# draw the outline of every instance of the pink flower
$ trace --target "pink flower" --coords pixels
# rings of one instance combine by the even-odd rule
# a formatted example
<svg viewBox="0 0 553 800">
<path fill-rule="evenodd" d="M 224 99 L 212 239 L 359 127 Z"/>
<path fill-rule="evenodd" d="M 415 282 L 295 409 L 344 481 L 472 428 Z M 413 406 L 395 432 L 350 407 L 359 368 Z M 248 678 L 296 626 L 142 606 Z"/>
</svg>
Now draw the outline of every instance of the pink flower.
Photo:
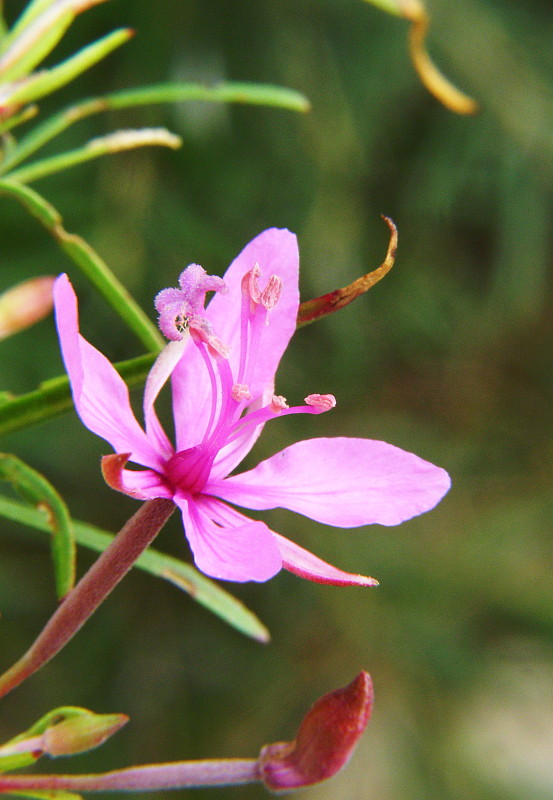
<svg viewBox="0 0 553 800">
<path fill-rule="evenodd" d="M 55 307 L 59 337 L 77 411 L 84 425 L 111 444 L 117 454 L 103 458 L 104 475 L 111 486 L 138 499 L 169 498 L 180 508 L 185 531 L 198 568 L 212 577 L 237 581 L 266 581 L 283 567 L 301 576 L 321 583 L 375 585 L 374 579 L 342 572 L 270 529 L 264 522 L 254 521 L 235 509 L 234 505 L 255 509 L 287 508 L 329 525 L 346 528 L 375 523 L 392 526 L 432 508 L 448 490 L 450 482 L 446 471 L 387 443 L 358 438 L 315 438 L 295 443 L 246 472 L 231 475 L 253 446 L 266 421 L 293 413 L 319 414 L 335 406 L 333 395 L 308 395 L 304 405 L 289 407 L 283 397 L 273 395 L 275 371 L 295 329 L 299 302 L 298 282 L 299 264 L 296 237 L 286 230 L 269 229 L 254 239 L 233 262 L 222 279 L 207 275 L 202 268 L 192 264 L 181 274 L 180 289 L 165 289 L 156 300 L 162 331 L 173 339 L 160 354 L 148 377 L 144 394 L 145 430 L 138 423 L 130 407 L 127 387 L 110 362 L 79 334 L 76 296 L 66 275 L 59 276 L 55 288 Z M 168 439 L 154 410 L 154 401 L 170 376 L 171 380 L 176 446 Z M 140 470 L 125 469 L 127 460 L 144 467 Z M 204 310 L 206 291 L 217 292 Z M 260 289 L 260 274 L 271 275 Z"/>
</svg>

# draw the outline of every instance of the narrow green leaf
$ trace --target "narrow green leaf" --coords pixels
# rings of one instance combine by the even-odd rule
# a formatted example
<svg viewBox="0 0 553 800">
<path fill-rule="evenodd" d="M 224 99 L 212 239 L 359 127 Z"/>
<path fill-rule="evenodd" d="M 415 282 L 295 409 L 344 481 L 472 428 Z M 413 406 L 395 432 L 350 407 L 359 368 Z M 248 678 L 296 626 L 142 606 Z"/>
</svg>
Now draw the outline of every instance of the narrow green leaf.
<svg viewBox="0 0 553 800">
<path fill-rule="evenodd" d="M 17 105 L 34 101 L 43 96 L 51 93 L 73 80 L 79 75 L 104 58 L 112 51 L 126 42 L 132 37 L 133 31 L 129 29 L 118 29 L 79 51 L 67 60 L 48 70 L 43 70 L 32 75 L 12 91 L 7 93 L 3 98 L 3 103 Z"/>
<path fill-rule="evenodd" d="M 310 108 L 310 104 L 306 97 L 298 92 L 287 88 L 260 84 L 227 82 L 210 87 L 193 83 L 182 83 L 160 84 L 128 91 L 123 91 L 104 96 L 83 101 L 71 106 L 37 126 L 25 137 L 21 139 L 16 148 L 0 166 L 0 171 L 5 174 L 68 128 L 80 120 L 97 113 L 143 105 L 194 101 L 262 105 L 298 112 L 307 112 Z"/>
<path fill-rule="evenodd" d="M 121 130 L 103 137 L 98 137 L 87 142 L 84 146 L 51 158 L 44 159 L 23 167 L 10 173 L 9 179 L 25 184 L 30 183 L 38 179 L 64 170 L 105 155 L 145 146 L 161 146 L 177 149 L 182 145 L 182 139 L 163 128 L 148 128 L 139 130 Z"/>
<path fill-rule="evenodd" d="M 136 566 L 155 576 L 165 579 L 188 593 L 190 597 L 242 633 L 260 642 L 269 642 L 270 635 L 267 629 L 256 616 L 239 601 L 215 583 L 198 572 L 193 566 L 149 548 L 134 562 Z M 17 501 L 0 496 L 0 515 L 27 526 L 44 531 L 46 527 L 42 516 L 34 510 Z M 113 539 L 113 535 L 91 525 L 73 520 L 73 526 L 77 543 L 98 552 L 103 552 Z"/>
<path fill-rule="evenodd" d="M 53 49 L 60 40 L 76 16 L 70 8 L 48 20 L 46 16 L 39 18 L 19 35 L 14 38 L 10 37 L 12 42 L 0 61 L 0 74 L 2 83 L 15 82 L 28 75 Z"/>
<path fill-rule="evenodd" d="M 51 484 L 42 475 L 13 455 L 0 453 L 0 480 L 9 482 L 19 494 L 41 512 L 45 514 L 46 523 L 52 533 L 51 548 L 54 567 L 57 596 L 60 600 L 72 589 L 75 579 L 75 542 L 69 513 L 64 501 Z"/>
<path fill-rule="evenodd" d="M 14 396 L 4 391 L 0 397 L 0 435 L 20 430 L 56 417 L 73 409 L 73 404 L 68 379 L 65 375 L 42 383 L 39 388 L 23 395 Z M 155 354 L 147 354 L 132 359 L 114 364 L 119 373 L 130 387 L 142 384 L 145 380 L 155 359 Z"/>
<path fill-rule="evenodd" d="M 36 762 L 37 756 L 32 753 L 28 752 L 18 754 L 9 756 L 2 756 L 0 747 L 0 773 L 10 772 L 30 765 Z"/>
<path fill-rule="evenodd" d="M 17 182 L 4 179 L 0 181 L 0 192 L 16 199 L 47 229 L 69 257 L 79 268 L 116 312 L 149 350 L 158 353 L 164 345 L 164 341 L 154 324 L 113 274 L 98 253 L 82 238 L 65 230 L 62 217 L 52 205 L 33 189 Z"/>
<path fill-rule="evenodd" d="M 19 17 L 11 28 L 6 45 L 3 49 L 3 53 L 7 49 L 14 39 L 20 36 L 24 29 L 34 21 L 37 17 L 57 0 L 31 0 L 23 10 Z"/>
<path fill-rule="evenodd" d="M 303 94 L 289 88 L 265 84 L 242 82 L 224 82 L 211 86 L 191 82 L 189 83 L 167 83 L 114 93 L 104 98 L 109 108 L 126 108 L 138 105 L 195 101 L 248 104 L 253 105 L 270 106 L 300 112 L 310 111 L 310 102 Z"/>
<path fill-rule="evenodd" d="M 75 16 L 95 5 L 105 2 L 107 0 L 32 0 L 24 10 L 16 22 L 11 33 L 15 36 L 19 36 L 39 15 L 44 14 L 50 7 L 55 6 L 69 5 Z M 58 10 L 54 9 L 56 12 L 56 16 L 62 13 L 63 9 Z"/>
</svg>

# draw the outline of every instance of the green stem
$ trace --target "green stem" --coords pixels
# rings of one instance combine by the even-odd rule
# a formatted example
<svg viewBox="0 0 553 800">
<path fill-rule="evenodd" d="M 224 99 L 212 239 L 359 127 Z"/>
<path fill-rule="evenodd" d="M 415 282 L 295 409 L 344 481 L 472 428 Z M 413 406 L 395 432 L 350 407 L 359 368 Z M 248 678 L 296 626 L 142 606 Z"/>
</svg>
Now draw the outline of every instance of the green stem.
<svg viewBox="0 0 553 800">
<path fill-rule="evenodd" d="M 0 677 L 0 697 L 5 695 L 44 665 L 66 645 L 131 568 L 139 556 L 154 539 L 174 510 L 174 504 L 168 499 L 160 498 L 146 501 L 120 531 L 109 546 L 63 601 L 25 655 Z"/>
<path fill-rule="evenodd" d="M 16 199 L 48 230 L 64 251 L 86 276 L 104 298 L 150 351 L 158 353 L 165 343 L 155 326 L 114 275 L 100 256 L 85 240 L 75 234 L 68 233 L 63 226 L 63 220 L 59 212 L 44 198 L 33 189 L 18 182 L 3 178 L 0 182 L 0 192 Z"/>
</svg>

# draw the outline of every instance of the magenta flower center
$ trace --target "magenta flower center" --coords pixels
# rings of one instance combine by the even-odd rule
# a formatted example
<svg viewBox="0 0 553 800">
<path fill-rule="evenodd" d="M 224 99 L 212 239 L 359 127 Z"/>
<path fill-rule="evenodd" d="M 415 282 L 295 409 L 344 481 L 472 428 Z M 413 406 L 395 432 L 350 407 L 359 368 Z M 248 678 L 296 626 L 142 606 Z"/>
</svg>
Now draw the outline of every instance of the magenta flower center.
<svg viewBox="0 0 553 800">
<path fill-rule="evenodd" d="M 166 464 L 166 476 L 173 485 L 193 494 L 201 493 L 209 477 L 215 454 L 209 446 L 204 443 L 175 454 Z"/>
</svg>

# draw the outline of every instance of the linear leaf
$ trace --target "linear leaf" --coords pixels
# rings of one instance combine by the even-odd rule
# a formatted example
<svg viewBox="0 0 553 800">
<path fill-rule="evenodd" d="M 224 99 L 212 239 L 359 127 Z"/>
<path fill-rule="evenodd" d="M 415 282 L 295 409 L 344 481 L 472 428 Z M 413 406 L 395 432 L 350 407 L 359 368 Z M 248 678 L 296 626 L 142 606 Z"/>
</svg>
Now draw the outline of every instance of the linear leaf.
<svg viewBox="0 0 553 800">
<path fill-rule="evenodd" d="M 0 453 L 0 480 L 9 482 L 19 494 L 37 509 L 46 526 L 52 533 L 51 546 L 57 594 L 60 600 L 73 588 L 75 577 L 75 543 L 70 516 L 65 502 L 46 478 L 15 456 L 8 454 Z"/>
<path fill-rule="evenodd" d="M 73 80 L 79 75 L 107 56 L 112 51 L 123 44 L 131 38 L 134 32 L 129 29 L 118 29 L 82 49 L 68 59 L 49 69 L 36 72 L 23 81 L 10 92 L 5 93 L 2 97 L 4 104 L 18 105 L 34 101 L 43 96 L 51 93 Z"/>
<path fill-rule="evenodd" d="M 105 155 L 145 146 L 161 146 L 177 149 L 183 144 L 180 138 L 163 128 L 145 128 L 136 130 L 120 130 L 102 137 L 98 137 L 87 142 L 84 146 L 65 153 L 32 163 L 10 173 L 9 179 L 22 183 L 27 184 L 35 180 L 64 170 Z"/>
<path fill-rule="evenodd" d="M 5 159 L 0 168 L 3 174 L 7 174 L 10 170 L 78 121 L 97 113 L 143 105 L 197 101 L 216 103 L 229 103 L 258 105 L 305 113 L 311 106 L 304 95 L 294 90 L 273 85 L 236 82 L 224 82 L 211 87 L 195 83 L 176 83 L 158 84 L 90 99 L 74 104 L 38 125 L 26 136 L 22 138 L 15 149 Z"/>
</svg>

